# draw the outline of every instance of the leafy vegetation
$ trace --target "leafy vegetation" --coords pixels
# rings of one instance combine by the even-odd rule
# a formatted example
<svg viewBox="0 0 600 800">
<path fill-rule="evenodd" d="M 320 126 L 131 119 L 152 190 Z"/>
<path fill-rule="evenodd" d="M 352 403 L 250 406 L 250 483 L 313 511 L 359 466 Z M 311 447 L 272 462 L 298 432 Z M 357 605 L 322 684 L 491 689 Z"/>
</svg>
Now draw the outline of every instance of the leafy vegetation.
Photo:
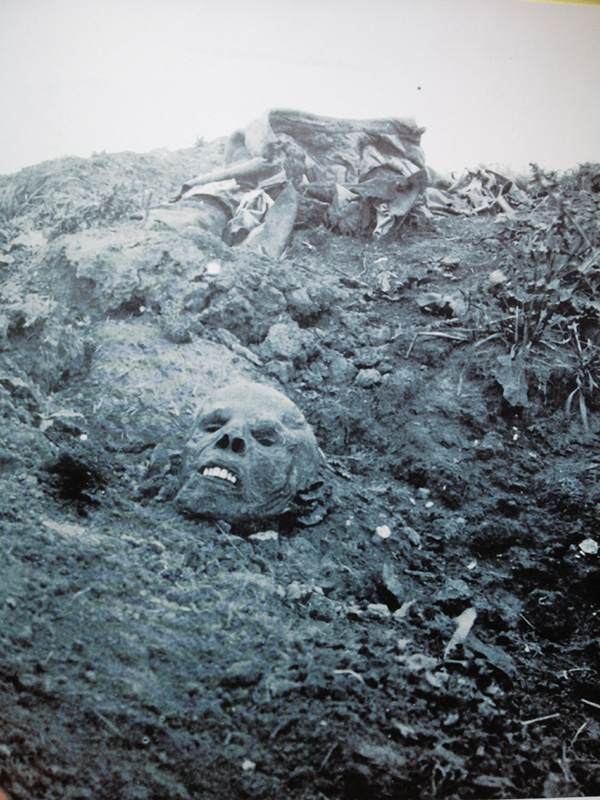
<svg viewBox="0 0 600 800">
<path fill-rule="evenodd" d="M 597 298 L 600 279 L 600 212 L 599 205 L 600 169 L 588 164 L 558 179 L 555 173 L 545 173 L 533 164 L 530 192 L 535 199 L 535 208 L 524 213 L 506 215 L 502 220 L 499 236 L 505 248 L 504 262 L 501 269 L 493 273 L 492 285 L 483 302 L 484 315 L 479 317 L 478 344 L 497 339 L 503 342 L 507 352 L 498 356 L 500 366 L 495 375 L 503 387 L 505 398 L 513 405 L 527 405 L 527 392 L 536 376 L 539 383 L 565 384 L 569 392 L 565 408 L 569 414 L 573 403 L 577 399 L 583 423 L 587 427 L 587 410 L 600 384 L 600 303 Z"/>
</svg>

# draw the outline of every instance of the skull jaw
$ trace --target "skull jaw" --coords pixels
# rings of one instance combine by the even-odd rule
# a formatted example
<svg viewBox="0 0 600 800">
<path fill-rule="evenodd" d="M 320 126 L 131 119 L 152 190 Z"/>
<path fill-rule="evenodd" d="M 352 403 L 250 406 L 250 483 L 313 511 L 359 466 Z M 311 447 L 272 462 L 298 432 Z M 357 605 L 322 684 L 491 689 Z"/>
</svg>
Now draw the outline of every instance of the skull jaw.
<svg viewBox="0 0 600 800">
<path fill-rule="evenodd" d="M 270 494 L 268 498 L 260 496 L 247 496 L 239 489 L 219 479 L 196 475 L 186 481 L 174 499 L 177 510 L 187 516 L 218 520 L 222 520 L 229 523 L 239 523 L 266 519 L 282 515 L 288 508 L 294 492 L 286 487 L 276 493 Z"/>
</svg>

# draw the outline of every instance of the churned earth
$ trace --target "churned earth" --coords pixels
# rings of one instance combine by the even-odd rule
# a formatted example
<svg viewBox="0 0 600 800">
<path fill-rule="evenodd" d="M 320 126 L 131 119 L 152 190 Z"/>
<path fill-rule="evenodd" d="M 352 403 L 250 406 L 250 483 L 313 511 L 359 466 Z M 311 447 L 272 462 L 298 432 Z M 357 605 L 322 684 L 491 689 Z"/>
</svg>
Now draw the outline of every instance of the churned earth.
<svg viewBox="0 0 600 800">
<path fill-rule="evenodd" d="M 0 787 L 15 800 L 212 800 L 217 798 L 327 800 L 594 796 L 600 794 L 599 570 L 600 503 L 597 399 L 577 382 L 556 341 L 527 372 L 502 373 L 512 341 L 498 331 L 497 284 L 519 227 L 504 214 L 408 221 L 394 236 L 377 241 L 345 237 L 312 222 L 298 229 L 278 262 L 225 245 L 210 233 L 152 221 L 152 208 L 217 159 L 222 143 L 175 153 L 127 154 L 50 162 L 1 179 L 3 195 L 1 282 L 0 442 Z M 277 531 L 236 530 L 224 523 L 186 519 L 174 510 L 179 455 L 200 397 L 239 376 L 271 383 L 301 406 L 327 459 L 325 487 L 315 514 Z M 594 319 L 586 316 L 589 346 L 599 344 Z"/>
</svg>

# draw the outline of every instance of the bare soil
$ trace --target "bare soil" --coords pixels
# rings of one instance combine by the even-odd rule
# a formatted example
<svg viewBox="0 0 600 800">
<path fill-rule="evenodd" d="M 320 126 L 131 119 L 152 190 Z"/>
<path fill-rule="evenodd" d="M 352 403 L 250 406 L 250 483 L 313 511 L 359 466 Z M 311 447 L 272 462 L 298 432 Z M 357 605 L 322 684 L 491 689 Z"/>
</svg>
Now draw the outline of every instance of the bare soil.
<svg viewBox="0 0 600 800">
<path fill-rule="evenodd" d="M 424 292 L 475 303 L 489 292 L 488 275 L 502 266 L 506 244 L 497 217 L 451 217 L 420 228 L 406 224 L 395 237 L 377 242 L 338 236 L 321 226 L 297 230 L 283 259 L 275 262 L 228 248 L 212 236 L 143 229 L 148 186 L 172 193 L 212 155 L 200 149 L 177 156 L 101 156 L 95 173 L 88 161 L 55 164 L 41 191 L 45 207 L 17 199 L 3 232 L 8 246 L 17 234 L 43 232 L 45 241 L 6 249 L 14 258 L 0 265 L 7 321 L 0 353 L 0 573 L 0 786 L 15 800 L 212 800 L 217 798 L 327 800 L 594 796 L 600 794 L 599 558 L 578 545 L 599 535 L 600 501 L 597 411 L 590 405 L 587 431 L 577 410 L 564 413 L 570 388 L 555 377 L 532 389 L 528 407 L 508 405 L 495 375 L 502 342 L 455 334 L 469 327 L 448 307 L 423 305 Z M 186 520 L 172 506 L 178 448 L 195 398 L 156 383 L 156 407 L 141 409 L 134 380 L 123 404 L 118 376 L 99 377 L 100 349 L 115 326 L 139 343 L 142 329 L 161 343 L 160 364 L 175 363 L 200 341 L 226 344 L 223 329 L 236 337 L 234 367 L 271 382 L 299 403 L 329 461 L 322 509 L 308 525 L 282 526 L 277 539 L 256 537 L 215 522 Z M 73 237 L 97 235 L 100 250 L 112 236 L 120 265 L 128 237 L 140 234 L 165 243 L 144 279 L 110 283 L 106 272 L 74 267 Z M 97 200 L 102 163 L 113 181 L 127 172 L 140 184 L 115 216 Z M 50 192 L 52 176 L 85 175 L 85 193 L 67 213 Z M 223 269 L 212 278 L 191 276 L 195 266 L 215 259 Z M 292 343 L 281 353 L 268 331 L 285 324 Z M 472 628 L 462 640 L 456 620 L 471 608 Z"/>
</svg>

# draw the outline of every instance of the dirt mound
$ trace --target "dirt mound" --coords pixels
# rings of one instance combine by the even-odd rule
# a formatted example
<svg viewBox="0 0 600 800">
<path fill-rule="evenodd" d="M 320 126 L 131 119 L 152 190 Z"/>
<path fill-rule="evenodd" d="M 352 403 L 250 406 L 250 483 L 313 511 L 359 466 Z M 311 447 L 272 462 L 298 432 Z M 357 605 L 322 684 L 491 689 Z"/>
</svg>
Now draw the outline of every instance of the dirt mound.
<svg viewBox="0 0 600 800">
<path fill-rule="evenodd" d="M 598 170 L 590 164 L 562 178 L 536 171 L 529 201 L 521 210 L 439 218 L 425 229 L 407 222 L 398 235 L 374 241 L 340 236 L 322 226 L 296 229 L 285 255 L 278 260 L 232 248 L 206 230 L 152 219 L 148 192 L 160 204 L 191 174 L 207 171 L 222 155 L 217 145 L 180 152 L 60 160 L 3 179 L 0 346 L 0 506 L 3 548 L 0 557 L 0 786 L 16 800 L 109 797 L 139 800 L 174 798 L 476 798 L 600 794 L 596 744 L 600 729 L 598 621 L 600 489 L 598 447 Z M 233 374 L 272 384 L 303 410 L 326 456 L 328 478 L 319 514 L 278 530 L 234 531 L 225 523 L 185 519 L 173 507 L 182 447 L 199 398 Z"/>
</svg>

